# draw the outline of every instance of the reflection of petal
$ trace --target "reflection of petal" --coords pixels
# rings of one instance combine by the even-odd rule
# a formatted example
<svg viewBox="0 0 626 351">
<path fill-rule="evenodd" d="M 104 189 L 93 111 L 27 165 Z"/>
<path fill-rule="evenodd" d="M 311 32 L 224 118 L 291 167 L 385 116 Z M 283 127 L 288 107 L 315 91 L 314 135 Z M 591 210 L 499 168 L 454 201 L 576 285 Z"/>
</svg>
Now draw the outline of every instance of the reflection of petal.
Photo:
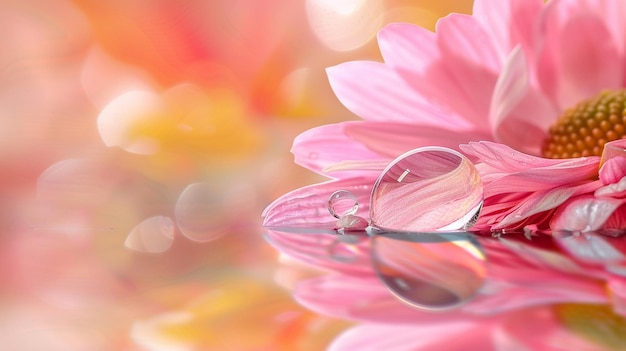
<svg viewBox="0 0 626 351">
<path fill-rule="evenodd" d="M 275 230 L 268 230 L 265 237 L 271 245 L 283 252 L 297 259 L 317 267 L 330 269 L 358 275 L 374 275 L 371 267 L 368 246 L 370 241 L 366 240 L 354 242 L 344 242 L 346 236 L 330 235 L 325 235 L 321 232 L 317 233 L 311 232 L 307 234 L 297 234 L 293 232 L 283 232 Z"/>
<path fill-rule="evenodd" d="M 553 236 L 558 243 L 570 254 L 578 259 L 590 262 L 605 263 L 619 261 L 623 261 L 626 257 L 620 250 L 613 245 L 613 241 L 622 240 L 609 237 L 601 236 L 594 233 L 563 235 L 556 233 Z"/>
<path fill-rule="evenodd" d="M 127 237 L 125 242 L 125 246 L 130 249 L 142 252 L 155 253 L 161 253 L 166 251 L 171 247 L 174 237 L 174 223 L 169 217 L 159 216 L 155 216 L 147 219 L 138 224 L 130 233 Z"/>
</svg>

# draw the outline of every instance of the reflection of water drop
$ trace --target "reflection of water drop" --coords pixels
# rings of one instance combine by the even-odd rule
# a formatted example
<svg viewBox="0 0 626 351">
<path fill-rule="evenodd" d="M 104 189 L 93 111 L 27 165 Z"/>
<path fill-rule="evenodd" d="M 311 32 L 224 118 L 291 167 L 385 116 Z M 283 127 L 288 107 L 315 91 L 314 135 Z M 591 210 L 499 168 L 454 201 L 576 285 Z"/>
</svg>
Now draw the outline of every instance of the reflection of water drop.
<svg viewBox="0 0 626 351">
<path fill-rule="evenodd" d="M 208 183 L 195 183 L 189 185 L 180 195 L 175 206 L 175 216 L 176 222 L 180 231 L 183 235 L 191 240 L 199 242 L 206 242 L 214 240 L 222 236 L 225 232 L 222 205 L 222 197 L 215 187 Z"/>
<path fill-rule="evenodd" d="M 126 238 L 125 245 L 128 248 L 136 251 L 152 253 L 159 253 L 167 251 L 171 247 L 174 237 L 174 223 L 169 217 L 159 216 L 155 216 L 146 219 L 133 228 L 133 229 Z"/>
<path fill-rule="evenodd" d="M 356 195 L 346 190 L 339 190 L 332 193 L 328 201 L 328 207 L 330 214 L 339 219 L 348 215 L 353 215 L 357 213 L 358 207 L 358 201 Z"/>
<path fill-rule="evenodd" d="M 412 233 L 388 233 L 375 235 L 371 248 L 374 267 L 379 277 L 390 291 L 402 301 L 414 307 L 432 310 L 438 310 L 452 308 L 464 303 L 473 297 L 483 285 L 485 276 L 485 257 L 481 247 L 470 234 L 433 233 L 422 234 Z"/>
<path fill-rule="evenodd" d="M 340 262 L 347 263 L 356 261 L 358 258 L 358 250 L 356 246 L 365 237 L 359 236 L 355 236 L 347 235 L 336 238 L 328 248 L 327 247 L 329 257 L 334 260 Z"/>
<path fill-rule="evenodd" d="M 426 147 L 410 151 L 402 155 L 387 166 L 374 185 L 370 202 L 370 216 L 372 225 L 383 229 L 406 230 L 410 231 L 466 229 L 472 226 L 478 218 L 483 199 L 483 186 L 478 172 L 470 161 L 461 154 L 453 150 L 441 147 Z"/>
</svg>

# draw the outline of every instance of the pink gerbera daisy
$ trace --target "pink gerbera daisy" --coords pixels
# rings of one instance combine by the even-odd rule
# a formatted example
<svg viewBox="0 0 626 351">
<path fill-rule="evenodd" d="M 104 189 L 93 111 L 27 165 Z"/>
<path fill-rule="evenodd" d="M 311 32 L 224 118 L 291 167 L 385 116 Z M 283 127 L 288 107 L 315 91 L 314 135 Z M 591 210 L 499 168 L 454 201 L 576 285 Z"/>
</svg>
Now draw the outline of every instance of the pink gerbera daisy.
<svg viewBox="0 0 626 351">
<path fill-rule="evenodd" d="M 370 323 L 344 335 L 335 345 L 337 349 L 446 349 L 459 349 L 459 345 L 437 337 L 442 329 L 459 339 L 469 336 L 483 349 L 591 349 L 618 348 L 626 342 L 620 336 L 626 327 L 624 260 L 622 236 L 608 245 L 592 231 L 621 235 L 626 226 L 626 164 L 624 156 L 626 131 L 626 35 L 626 2 L 619 0 L 475 0 L 473 16 L 454 14 L 440 20 L 434 33 L 409 24 L 390 24 L 379 33 L 378 40 L 384 62 L 349 62 L 328 69 L 329 81 L 337 97 L 347 108 L 363 119 L 315 128 L 298 136 L 293 145 L 296 162 L 333 180 L 292 191 L 275 201 L 263 213 L 269 239 L 280 251 L 331 271 L 330 275 L 300 283 L 294 296 L 303 304 L 319 312 Z M 484 184 L 484 207 L 475 228 L 491 230 L 528 229 L 565 229 L 577 232 L 566 237 L 538 235 L 549 243 L 536 248 L 537 240 L 523 243 L 504 239 L 481 240 L 489 264 L 484 273 L 490 289 L 480 290 L 476 298 L 458 308 L 434 315 L 399 304 L 380 281 L 387 279 L 376 267 L 375 235 L 352 242 L 334 236 L 285 234 L 274 230 L 279 227 L 311 228 L 311 233 L 335 223 L 326 208 L 330 195 L 339 188 L 353 193 L 361 213 L 368 213 L 371 190 L 380 172 L 398 155 L 422 146 L 442 146 L 458 150 L 474 162 Z M 381 338 L 392 329 L 424 338 L 403 338 L 394 333 L 388 343 Z M 540 329 L 520 324 L 521 320 L 535 320 Z M 598 249 L 598 261 L 585 256 Z M 407 269 L 413 275 L 425 274 L 420 269 Z M 337 252 L 348 253 L 349 263 Z M 585 244 L 579 243 L 577 237 L 590 240 Z M 407 258 L 399 253 L 396 262 Z M 533 334 L 546 339 L 530 339 Z"/>
<path fill-rule="evenodd" d="M 513 150 L 494 144 L 470 144 L 461 150 L 478 161 L 486 183 L 485 215 L 478 224 L 483 227 L 514 228 L 530 224 L 547 226 L 557 208 L 574 197 L 593 194 L 599 187 L 619 182 L 596 182 L 604 143 L 626 137 L 626 31 L 620 19 L 626 17 L 626 4 L 617 0 L 595 1 L 575 0 L 545 1 L 537 0 L 476 0 L 473 15 L 452 14 L 438 21 L 436 33 L 410 24 L 390 24 L 379 33 L 378 40 L 384 62 L 357 61 L 344 63 L 328 69 L 330 83 L 338 99 L 350 110 L 364 119 L 314 128 L 300 135 L 293 145 L 296 162 L 312 170 L 335 179 L 360 179 L 361 192 L 374 182 L 379 173 L 393 158 L 413 148 L 436 145 L 458 149 L 461 144 L 482 141 L 504 144 Z M 618 201 L 612 201 L 612 207 L 618 218 L 625 217 Z M 525 190 L 516 189 L 512 194 L 505 192 L 522 184 Z M 287 196 L 278 201 L 284 203 L 293 200 Z M 490 156 L 479 150 L 489 149 Z M 562 159 L 552 161 L 540 157 Z"/>
</svg>

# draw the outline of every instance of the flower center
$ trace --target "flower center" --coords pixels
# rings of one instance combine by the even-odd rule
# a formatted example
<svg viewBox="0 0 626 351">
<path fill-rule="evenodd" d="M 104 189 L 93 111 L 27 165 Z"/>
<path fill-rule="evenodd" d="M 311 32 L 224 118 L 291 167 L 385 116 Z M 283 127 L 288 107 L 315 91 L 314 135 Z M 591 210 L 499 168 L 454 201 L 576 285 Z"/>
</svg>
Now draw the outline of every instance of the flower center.
<svg viewBox="0 0 626 351">
<path fill-rule="evenodd" d="M 543 156 L 547 158 L 567 158 L 589 156 L 600 156 L 605 143 L 618 139 L 626 137 L 626 90 L 612 91 L 607 90 L 587 100 L 580 102 L 574 107 L 567 110 L 549 130 L 549 134 L 544 143 L 542 151 Z"/>
<path fill-rule="evenodd" d="M 626 318 L 622 316 L 615 314 L 608 305 L 576 304 L 564 304 L 555 307 L 557 316 L 565 328 L 588 340 L 608 348 L 617 350 L 622 348 L 626 343 Z"/>
</svg>

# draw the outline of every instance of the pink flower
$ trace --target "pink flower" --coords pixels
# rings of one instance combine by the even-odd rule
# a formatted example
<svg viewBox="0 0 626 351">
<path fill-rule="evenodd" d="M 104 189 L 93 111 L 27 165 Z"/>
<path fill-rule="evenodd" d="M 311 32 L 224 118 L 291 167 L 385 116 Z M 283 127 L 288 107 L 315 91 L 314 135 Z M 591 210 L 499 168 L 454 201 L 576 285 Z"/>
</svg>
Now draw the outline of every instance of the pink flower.
<svg viewBox="0 0 626 351">
<path fill-rule="evenodd" d="M 501 164 L 498 172 L 512 174 L 486 188 L 489 206 L 498 202 L 504 207 L 497 211 L 492 207 L 483 223 L 500 228 L 547 223 L 556 208 L 571 198 L 592 192 L 595 185 L 577 183 L 598 178 L 599 157 L 605 142 L 626 137 L 626 118 L 622 117 L 626 71 L 626 33 L 619 18 L 626 14 L 626 5 L 616 0 L 597 2 L 580 0 L 542 1 L 509 0 L 501 1 L 476 0 L 473 15 L 452 14 L 440 20 L 435 33 L 413 25 L 400 23 L 388 25 L 377 35 L 384 62 L 358 61 L 344 63 L 328 69 L 329 81 L 338 99 L 350 110 L 364 119 L 314 128 L 296 138 L 292 149 L 297 163 L 314 171 L 336 179 L 359 179 L 362 186 L 370 186 L 387 163 L 397 156 L 413 148 L 436 145 L 459 149 L 459 145 L 475 141 L 491 141 L 509 146 L 516 156 L 500 155 L 504 158 L 543 156 L 579 159 L 555 161 L 533 159 L 534 165 L 508 167 L 514 160 L 492 160 Z M 529 193 L 522 195 L 504 195 L 504 189 L 495 186 L 514 187 L 521 176 Z M 536 165 L 543 178 L 527 180 L 526 175 Z M 477 153 L 475 144 L 462 150 L 473 156 Z M 308 200 L 325 203 L 328 193 Z M 280 202 L 292 201 L 293 197 L 285 196 Z"/>
<path fill-rule="evenodd" d="M 384 62 L 349 62 L 328 69 L 329 81 L 340 102 L 363 119 L 315 128 L 298 136 L 293 146 L 296 162 L 333 180 L 295 190 L 272 203 L 263 213 L 269 241 L 284 253 L 330 271 L 329 275 L 301 282 L 294 291 L 298 302 L 320 313 L 367 323 L 337 340 L 335 349 L 346 349 L 459 349 L 456 340 L 467 340 L 481 349 L 603 349 L 617 346 L 602 342 L 616 336 L 602 335 L 602 324 L 626 325 L 623 239 L 612 240 L 591 233 L 597 229 L 623 231 L 626 227 L 626 180 L 622 156 L 601 159 L 603 147 L 621 143 L 626 131 L 626 118 L 623 114 L 626 83 L 626 29 L 620 20 L 626 16 L 626 3 L 619 1 L 554 0 L 547 3 L 540 0 L 475 0 L 473 16 L 453 14 L 439 21 L 435 33 L 407 24 L 390 24 L 379 33 L 378 40 Z M 477 229 L 555 228 L 578 231 L 576 235 L 553 232 L 554 236 L 534 236 L 527 242 L 508 237 L 481 240 L 488 264 L 484 271 L 485 283 L 474 298 L 459 307 L 434 314 L 403 305 L 380 281 L 386 279 L 377 264 L 377 235 L 351 242 L 345 237 L 281 233 L 277 228 L 294 227 L 320 233 L 334 224 L 326 208 L 330 193 L 343 188 L 356 195 L 361 216 L 368 212 L 371 189 L 377 177 L 391 160 L 409 150 L 424 146 L 442 146 L 460 150 L 475 162 L 484 186 L 485 202 Z M 450 266 L 426 261 L 431 251 L 419 247 L 411 262 L 403 255 L 405 243 L 398 247 L 395 269 L 418 281 L 426 276 L 440 278 Z M 457 255 L 440 253 L 459 264 Z M 579 319 L 594 320 L 595 325 L 580 323 Z M 450 338 L 441 339 L 442 329 Z"/>
</svg>

